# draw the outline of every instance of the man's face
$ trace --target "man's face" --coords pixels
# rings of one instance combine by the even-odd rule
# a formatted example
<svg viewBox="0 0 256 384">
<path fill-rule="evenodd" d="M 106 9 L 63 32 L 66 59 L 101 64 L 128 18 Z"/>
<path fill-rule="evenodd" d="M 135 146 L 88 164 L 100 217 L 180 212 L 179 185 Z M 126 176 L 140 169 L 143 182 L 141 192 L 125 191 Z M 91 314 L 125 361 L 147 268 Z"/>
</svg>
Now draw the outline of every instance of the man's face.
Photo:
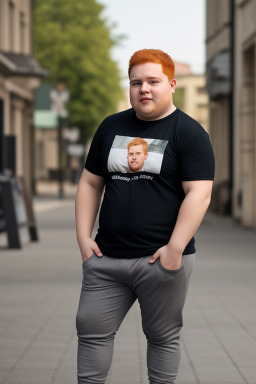
<svg viewBox="0 0 256 384">
<path fill-rule="evenodd" d="M 132 106 L 136 112 L 137 117 L 143 120 L 158 120 L 172 113 L 173 109 L 172 94 L 175 92 L 176 84 L 175 78 L 170 81 L 166 75 L 162 71 L 162 65 L 154 63 L 146 63 L 144 64 L 139 64 L 132 67 L 130 75 L 130 101 Z"/>
<path fill-rule="evenodd" d="M 148 157 L 148 153 L 144 154 L 142 144 L 139 145 L 131 146 L 128 151 L 128 155 L 127 158 L 130 171 L 135 172 L 139 171 L 142 168 L 144 164 L 144 162 L 147 158 Z"/>
</svg>

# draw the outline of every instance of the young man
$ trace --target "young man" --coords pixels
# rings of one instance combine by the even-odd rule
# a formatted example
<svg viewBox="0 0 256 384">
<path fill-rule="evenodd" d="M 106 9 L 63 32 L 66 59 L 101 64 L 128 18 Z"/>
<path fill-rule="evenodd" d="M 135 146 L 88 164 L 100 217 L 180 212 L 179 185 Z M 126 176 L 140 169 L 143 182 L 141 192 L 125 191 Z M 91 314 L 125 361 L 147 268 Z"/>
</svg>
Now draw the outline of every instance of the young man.
<svg viewBox="0 0 256 384">
<path fill-rule="evenodd" d="M 214 156 L 208 133 L 194 120 L 173 105 L 172 96 L 175 91 L 174 63 L 167 54 L 159 50 L 145 49 L 134 53 L 130 60 L 129 67 L 131 109 L 108 117 L 102 123 L 94 136 L 77 191 L 76 202 L 76 213 L 77 237 L 82 256 L 84 276 L 76 321 L 78 338 L 78 384 L 105 384 L 112 357 L 114 336 L 127 312 L 137 298 L 140 304 L 143 328 L 148 344 L 147 361 L 149 382 L 153 384 L 174 383 L 178 371 L 180 359 L 180 331 L 183 325 L 182 314 L 196 252 L 194 236 L 210 204 L 214 172 Z M 127 172 L 127 147 L 134 138 L 140 138 L 148 143 L 148 156 L 143 168 L 135 172 Z M 95 240 L 90 237 L 100 204 L 104 186 L 105 190 L 99 218 L 99 227 Z"/>
</svg>

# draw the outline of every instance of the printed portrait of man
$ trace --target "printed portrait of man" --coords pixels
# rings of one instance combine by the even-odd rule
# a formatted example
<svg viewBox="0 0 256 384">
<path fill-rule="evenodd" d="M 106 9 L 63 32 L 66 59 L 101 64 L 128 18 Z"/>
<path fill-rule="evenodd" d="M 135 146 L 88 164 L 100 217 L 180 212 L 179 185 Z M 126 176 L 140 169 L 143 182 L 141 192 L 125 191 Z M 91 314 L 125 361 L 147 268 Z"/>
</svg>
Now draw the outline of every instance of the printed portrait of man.
<svg viewBox="0 0 256 384">
<path fill-rule="evenodd" d="M 130 142 L 127 147 L 128 151 L 127 158 L 129 168 L 129 172 L 139 172 L 144 171 L 143 166 L 144 168 L 144 162 L 147 160 L 148 156 L 148 145 L 147 141 L 141 138 L 137 137 Z"/>
</svg>

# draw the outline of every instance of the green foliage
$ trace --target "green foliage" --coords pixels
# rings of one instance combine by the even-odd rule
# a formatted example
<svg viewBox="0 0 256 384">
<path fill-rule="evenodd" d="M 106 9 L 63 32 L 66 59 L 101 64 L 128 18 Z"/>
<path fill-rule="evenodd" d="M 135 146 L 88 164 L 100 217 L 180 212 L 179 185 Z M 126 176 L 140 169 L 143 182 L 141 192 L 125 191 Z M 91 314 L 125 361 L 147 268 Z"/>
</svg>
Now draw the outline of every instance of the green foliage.
<svg viewBox="0 0 256 384">
<path fill-rule="evenodd" d="M 100 16 L 104 7 L 93 0 L 77 0 L 73 2 L 69 0 L 37 0 L 35 4 L 34 19 L 34 52 L 41 65 L 50 71 L 47 81 L 54 84 L 59 80 L 64 81 L 70 92 L 69 113 L 69 124 L 80 126 L 83 142 L 91 135 L 105 116 L 116 112 L 117 103 L 121 96 L 120 77 L 117 65 L 111 57 L 111 48 L 121 39 L 112 35 L 112 27 Z"/>
<path fill-rule="evenodd" d="M 182 110 L 184 107 L 184 97 L 185 97 L 184 93 L 184 89 L 182 88 L 176 88 L 175 92 L 173 96 L 173 101 L 174 105 Z"/>
</svg>

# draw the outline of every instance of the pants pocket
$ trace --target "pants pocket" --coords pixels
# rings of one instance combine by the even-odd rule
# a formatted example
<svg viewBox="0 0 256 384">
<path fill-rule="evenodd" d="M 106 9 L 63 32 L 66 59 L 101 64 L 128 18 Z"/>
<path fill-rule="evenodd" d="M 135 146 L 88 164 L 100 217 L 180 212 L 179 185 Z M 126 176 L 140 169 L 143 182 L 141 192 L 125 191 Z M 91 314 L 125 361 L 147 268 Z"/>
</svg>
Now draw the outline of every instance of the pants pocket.
<svg viewBox="0 0 256 384">
<path fill-rule="evenodd" d="M 91 256 L 85 260 L 82 264 L 83 267 L 89 263 L 89 262 L 97 255 L 93 252 L 92 256 Z"/>
<path fill-rule="evenodd" d="M 176 274 L 183 269 L 184 265 L 184 258 L 182 255 L 181 263 L 178 269 L 168 269 L 166 268 L 161 264 L 160 257 L 156 260 L 156 262 L 159 268 L 164 272 L 168 274 Z"/>
</svg>

